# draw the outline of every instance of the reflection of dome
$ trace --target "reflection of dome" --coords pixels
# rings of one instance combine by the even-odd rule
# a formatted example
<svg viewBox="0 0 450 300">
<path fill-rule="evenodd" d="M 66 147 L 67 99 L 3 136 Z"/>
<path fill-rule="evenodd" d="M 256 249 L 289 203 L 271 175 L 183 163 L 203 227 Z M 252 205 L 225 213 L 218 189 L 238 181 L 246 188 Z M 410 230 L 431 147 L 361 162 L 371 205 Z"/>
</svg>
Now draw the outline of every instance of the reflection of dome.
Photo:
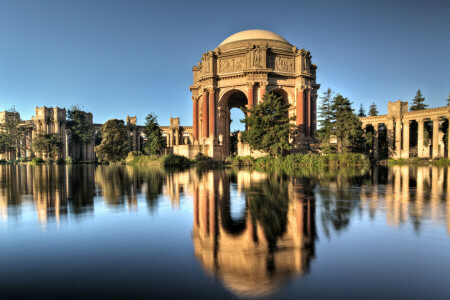
<svg viewBox="0 0 450 300">
<path fill-rule="evenodd" d="M 273 40 L 282 42 L 286 43 L 290 43 L 285 39 L 279 35 L 270 31 L 264 30 L 246 30 L 234 34 L 229 37 L 222 42 L 219 46 L 233 42 L 235 42 L 247 40 Z"/>
</svg>

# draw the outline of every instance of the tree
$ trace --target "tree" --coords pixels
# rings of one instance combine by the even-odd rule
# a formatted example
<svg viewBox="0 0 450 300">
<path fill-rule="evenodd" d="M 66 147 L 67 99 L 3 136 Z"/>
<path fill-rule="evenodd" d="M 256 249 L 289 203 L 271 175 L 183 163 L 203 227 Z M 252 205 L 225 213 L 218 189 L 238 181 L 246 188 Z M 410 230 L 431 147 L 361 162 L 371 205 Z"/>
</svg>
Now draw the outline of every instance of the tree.
<svg viewBox="0 0 450 300">
<path fill-rule="evenodd" d="M 91 130 L 87 117 L 87 113 L 81 109 L 79 105 L 72 105 L 67 112 L 67 116 L 68 120 L 67 123 L 71 130 L 71 138 L 75 141 L 85 143 L 90 142 L 94 134 L 93 130 Z"/>
<path fill-rule="evenodd" d="M 410 108 L 410 111 L 416 111 L 425 109 L 429 106 L 425 104 L 424 103 L 425 99 L 422 94 L 420 90 L 420 88 L 413 99 L 413 104 Z"/>
<path fill-rule="evenodd" d="M 446 98 L 447 104 L 447 106 L 450 106 L 450 92 L 447 99 Z"/>
<path fill-rule="evenodd" d="M 375 103 L 374 102 L 370 105 L 369 110 L 369 116 L 377 116 L 379 113 L 377 109 L 377 107 Z"/>
<path fill-rule="evenodd" d="M 288 111 L 291 104 L 284 104 L 282 97 L 278 97 L 272 93 L 263 95 L 263 102 L 254 105 L 250 108 L 242 108 L 245 114 L 245 118 L 241 122 L 246 124 L 247 131 L 243 132 L 242 137 L 243 141 L 248 143 L 254 149 L 268 152 L 270 156 L 279 156 L 291 148 L 289 141 L 290 136 L 296 132 L 296 126 L 290 122 L 293 118 L 289 118 Z"/>
<path fill-rule="evenodd" d="M 127 129 L 125 125 L 123 120 L 111 119 L 101 126 L 102 141 L 100 145 L 95 147 L 95 151 L 99 161 L 102 162 L 117 162 L 125 158 L 127 154 L 129 149 L 129 145 Z"/>
<path fill-rule="evenodd" d="M 333 152 L 332 146 L 330 143 L 330 137 L 334 134 L 333 130 L 333 126 L 331 126 L 333 115 L 331 108 L 331 104 L 333 92 L 329 87 L 323 94 L 324 95 L 320 97 L 321 103 L 319 110 L 319 127 L 320 127 L 317 131 L 317 136 L 321 143 L 321 148 L 324 153 L 328 153 Z"/>
<path fill-rule="evenodd" d="M 0 131 L 2 132 L 1 136 L 0 147 L 0 153 L 6 153 L 9 151 L 14 150 L 17 158 L 20 156 L 20 152 L 25 149 L 25 144 L 21 142 L 25 136 L 26 129 L 23 125 L 18 112 L 17 112 L 14 107 L 5 112 L 5 116 L 3 120 L 0 120 Z"/>
<path fill-rule="evenodd" d="M 61 147 L 62 147 L 62 143 L 58 134 L 47 134 L 39 133 L 33 138 L 32 145 L 34 152 L 39 153 L 39 156 L 41 156 L 45 153 L 48 157 L 53 158 L 60 153 Z"/>
<path fill-rule="evenodd" d="M 364 108 L 362 103 L 361 102 L 360 108 L 358 113 L 358 117 L 366 117 L 365 109 Z"/>
<path fill-rule="evenodd" d="M 361 123 L 351 107 L 352 104 L 350 100 L 339 94 L 333 99 L 332 105 L 333 119 L 332 126 L 334 126 L 333 130 L 337 141 L 337 149 L 338 153 L 361 152 L 364 150 L 364 140 L 363 135 L 364 133 L 361 127 Z"/>
<path fill-rule="evenodd" d="M 146 117 L 145 127 L 144 132 L 147 138 L 143 146 L 144 152 L 148 154 L 161 154 L 163 147 L 163 139 L 161 131 L 159 125 L 157 121 L 157 117 L 153 113 L 149 113 Z"/>
</svg>

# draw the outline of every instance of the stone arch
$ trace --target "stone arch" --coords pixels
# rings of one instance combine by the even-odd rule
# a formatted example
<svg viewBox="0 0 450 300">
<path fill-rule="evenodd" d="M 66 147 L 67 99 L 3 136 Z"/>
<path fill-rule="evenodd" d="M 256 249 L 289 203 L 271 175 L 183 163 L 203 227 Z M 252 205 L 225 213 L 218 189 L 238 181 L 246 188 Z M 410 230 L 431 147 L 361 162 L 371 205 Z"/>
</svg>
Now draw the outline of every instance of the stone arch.
<svg viewBox="0 0 450 300">
<path fill-rule="evenodd" d="M 273 93 L 278 95 L 282 97 L 284 102 L 284 103 L 289 104 L 287 103 L 293 104 L 292 101 L 294 101 L 295 100 L 295 96 L 294 98 L 291 92 L 290 94 L 288 90 L 283 88 L 284 87 L 277 87 L 279 86 L 271 88 L 266 92 L 271 93 Z M 291 101 L 289 100 L 293 100 Z"/>
<path fill-rule="evenodd" d="M 221 89 L 219 93 L 219 102 L 218 100 L 219 107 L 227 108 L 229 103 L 230 97 L 231 99 L 233 95 L 241 93 L 245 95 L 246 101 L 247 104 L 248 102 L 248 98 L 247 91 L 242 87 L 230 87 L 232 88 L 222 89 L 224 90 Z"/>
</svg>

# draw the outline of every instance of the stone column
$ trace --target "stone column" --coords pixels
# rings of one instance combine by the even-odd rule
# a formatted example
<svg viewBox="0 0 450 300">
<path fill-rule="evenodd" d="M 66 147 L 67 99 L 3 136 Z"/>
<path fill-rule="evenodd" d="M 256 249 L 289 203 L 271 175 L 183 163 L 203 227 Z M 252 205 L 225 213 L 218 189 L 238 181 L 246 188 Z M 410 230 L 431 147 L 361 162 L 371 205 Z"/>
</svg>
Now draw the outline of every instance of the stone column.
<svg viewBox="0 0 450 300">
<path fill-rule="evenodd" d="M 175 145 L 179 145 L 179 130 L 177 127 L 175 130 Z"/>
<path fill-rule="evenodd" d="M 264 94 L 266 94 L 266 86 L 269 84 L 266 82 L 261 82 L 260 85 L 260 102 L 261 102 L 265 101 L 263 99 Z"/>
<path fill-rule="evenodd" d="M 132 136 L 133 134 L 132 141 L 132 148 L 133 150 L 131 151 L 138 151 L 136 150 L 137 148 L 136 134 L 137 132 L 136 127 L 133 127 L 132 130 Z"/>
<path fill-rule="evenodd" d="M 401 118 L 396 118 L 395 123 L 395 158 L 400 158 L 401 156 L 401 126 L 402 126 L 401 122 Z"/>
<path fill-rule="evenodd" d="M 409 158 L 410 139 L 410 122 L 409 120 L 405 120 L 403 123 L 403 146 L 402 157 L 405 158 Z"/>
<path fill-rule="evenodd" d="M 313 94 L 311 97 L 311 137 L 313 137 L 316 131 L 317 125 L 316 114 L 316 110 L 317 94 Z"/>
<path fill-rule="evenodd" d="M 199 137 L 198 126 L 198 99 L 193 99 L 193 133 L 194 141 L 197 141 Z"/>
<path fill-rule="evenodd" d="M 254 104 L 254 87 L 253 83 L 249 83 L 248 86 L 248 95 L 247 93 L 248 103 L 247 108 L 250 109 Z"/>
<path fill-rule="evenodd" d="M 432 158 L 436 158 L 439 157 L 439 118 L 434 118 L 432 119 L 433 123 L 433 127 L 432 146 Z"/>
<path fill-rule="evenodd" d="M 417 120 L 418 126 L 418 136 L 417 143 L 418 157 L 421 158 L 425 155 L 423 155 L 424 151 L 424 119 L 419 119 Z"/>
<path fill-rule="evenodd" d="M 388 153 L 388 157 L 393 159 L 394 155 L 394 148 L 393 129 L 393 123 L 394 125 L 393 119 L 388 119 L 386 126 L 387 132 Z"/>
<path fill-rule="evenodd" d="M 302 88 L 298 88 L 297 91 L 297 98 L 296 117 L 296 124 L 298 127 L 299 133 L 301 133 L 305 134 L 304 114 L 304 91 Z"/>
<path fill-rule="evenodd" d="M 373 155 L 374 159 L 378 159 L 379 157 L 379 140 L 378 129 L 379 124 L 377 123 L 376 122 L 373 126 L 374 130 L 373 151 Z"/>
<path fill-rule="evenodd" d="M 169 147 L 170 147 L 170 134 L 168 131 L 166 134 L 166 146 Z"/>
<path fill-rule="evenodd" d="M 215 136 L 215 92 L 214 88 L 211 88 L 209 91 L 209 135 Z"/>
<path fill-rule="evenodd" d="M 310 92 L 308 89 L 306 92 L 306 107 L 307 107 L 305 116 L 306 132 L 306 136 L 311 136 L 311 97 Z"/>
<path fill-rule="evenodd" d="M 65 153 L 66 158 L 70 156 L 69 145 L 70 139 L 68 130 L 65 130 L 65 151 L 66 155 Z"/>
<path fill-rule="evenodd" d="M 208 101 L 207 92 L 205 92 L 202 96 L 202 138 L 207 138 L 209 134 L 208 133 Z"/>
</svg>

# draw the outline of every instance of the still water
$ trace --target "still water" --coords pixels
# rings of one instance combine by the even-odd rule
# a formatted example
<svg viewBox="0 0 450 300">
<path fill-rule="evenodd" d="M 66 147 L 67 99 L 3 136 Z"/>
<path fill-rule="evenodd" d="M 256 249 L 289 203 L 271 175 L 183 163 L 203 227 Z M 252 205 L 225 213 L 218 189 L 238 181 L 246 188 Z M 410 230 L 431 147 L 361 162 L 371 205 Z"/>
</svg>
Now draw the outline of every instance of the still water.
<svg viewBox="0 0 450 300">
<path fill-rule="evenodd" d="M 397 166 L 389 168 L 349 169 L 322 171 L 300 170 L 288 175 L 277 172 L 261 172 L 253 170 L 226 170 L 204 171 L 193 169 L 178 172 L 117 166 L 0 166 L 0 299 L 31 298 L 77 299 L 96 298 L 150 298 L 217 299 L 227 298 L 328 299 L 450 299 L 450 168 Z"/>
</svg>

